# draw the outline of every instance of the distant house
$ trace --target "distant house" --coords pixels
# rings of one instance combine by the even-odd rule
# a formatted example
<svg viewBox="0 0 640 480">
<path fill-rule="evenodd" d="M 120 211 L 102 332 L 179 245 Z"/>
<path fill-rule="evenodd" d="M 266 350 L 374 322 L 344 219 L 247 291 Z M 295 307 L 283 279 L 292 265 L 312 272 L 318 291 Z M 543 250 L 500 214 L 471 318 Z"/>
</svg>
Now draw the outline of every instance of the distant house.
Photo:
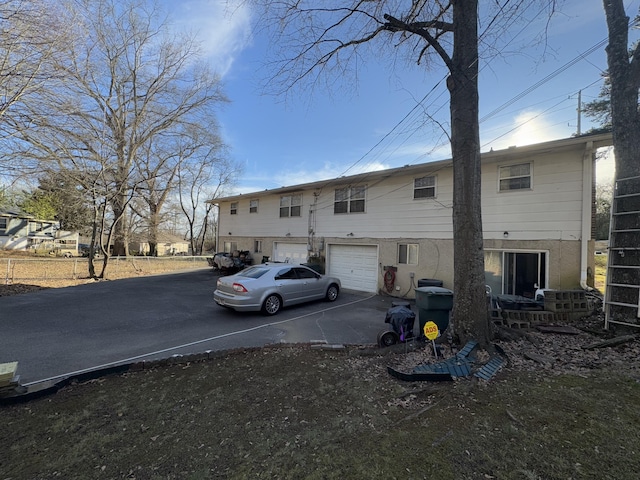
<svg viewBox="0 0 640 480">
<path fill-rule="evenodd" d="M 158 256 L 177 255 L 189 255 L 190 243 L 179 236 L 167 233 L 161 232 L 158 235 L 158 239 L 156 248 Z M 147 255 L 150 251 L 150 245 L 146 239 L 138 238 L 129 243 L 129 250 L 131 254 Z"/>
<path fill-rule="evenodd" d="M 453 230 L 452 225 L 453 173 L 451 160 L 443 160 L 211 200 L 219 207 L 218 244 L 225 251 L 250 250 L 255 258 L 268 257 L 272 261 L 320 263 L 327 273 L 340 278 L 344 288 L 370 292 L 385 291 L 393 295 L 410 297 L 421 279 L 441 280 L 445 287 L 453 288 Z M 613 145 L 611 134 L 597 134 L 490 152 L 482 154 L 482 207 L 486 282 L 494 293 L 534 296 L 536 287 L 560 289 L 585 288 L 592 283 L 594 263 L 593 219 L 595 208 L 593 196 L 595 155 L 597 148 Z"/>
<path fill-rule="evenodd" d="M 60 230 L 60 225 L 58 221 L 40 220 L 32 216 L 18 211 L 2 210 L 0 214 L 0 248 L 10 250 L 27 250 L 66 256 L 78 254 L 78 234 Z"/>
</svg>

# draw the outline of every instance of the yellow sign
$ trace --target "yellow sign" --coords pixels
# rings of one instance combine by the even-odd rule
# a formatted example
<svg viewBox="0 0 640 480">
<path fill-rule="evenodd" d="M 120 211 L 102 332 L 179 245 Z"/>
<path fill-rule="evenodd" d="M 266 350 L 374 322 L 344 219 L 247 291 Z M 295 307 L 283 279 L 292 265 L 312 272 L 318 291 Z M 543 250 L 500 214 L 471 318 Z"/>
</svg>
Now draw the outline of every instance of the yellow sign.
<svg viewBox="0 0 640 480">
<path fill-rule="evenodd" d="M 435 340 L 439 335 L 439 331 L 438 327 L 436 323 L 432 321 L 428 321 L 424 326 L 423 329 L 425 336 L 430 340 Z"/>
</svg>

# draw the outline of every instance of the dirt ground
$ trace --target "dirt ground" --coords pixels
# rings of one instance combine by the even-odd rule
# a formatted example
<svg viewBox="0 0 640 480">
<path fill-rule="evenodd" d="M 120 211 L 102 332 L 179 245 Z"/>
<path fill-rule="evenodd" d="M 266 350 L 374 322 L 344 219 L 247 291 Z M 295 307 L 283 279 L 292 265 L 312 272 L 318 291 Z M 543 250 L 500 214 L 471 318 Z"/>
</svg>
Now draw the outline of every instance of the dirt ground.
<svg viewBox="0 0 640 480">
<path fill-rule="evenodd" d="M 508 361 L 489 382 L 472 376 L 445 382 L 406 382 L 389 375 L 387 367 L 409 373 L 415 366 L 436 362 L 430 344 L 412 343 L 381 349 L 373 345 L 356 345 L 334 350 L 307 345 L 284 345 L 211 354 L 207 359 L 194 360 L 175 358 L 149 368 L 72 384 L 53 395 L 23 403 L 0 406 L 0 479 L 235 479 L 258 478 L 297 479 L 611 479 L 634 478 L 640 469 L 640 366 L 638 362 L 640 346 L 634 332 L 612 347 L 593 347 L 600 341 L 630 334 L 622 331 L 603 331 L 602 319 L 595 315 L 571 322 L 572 334 L 544 333 L 537 329 L 501 331 L 497 343 Z M 473 352 L 474 369 L 488 361 L 487 352 Z M 443 343 L 441 355 L 449 359 L 455 352 Z"/>
</svg>

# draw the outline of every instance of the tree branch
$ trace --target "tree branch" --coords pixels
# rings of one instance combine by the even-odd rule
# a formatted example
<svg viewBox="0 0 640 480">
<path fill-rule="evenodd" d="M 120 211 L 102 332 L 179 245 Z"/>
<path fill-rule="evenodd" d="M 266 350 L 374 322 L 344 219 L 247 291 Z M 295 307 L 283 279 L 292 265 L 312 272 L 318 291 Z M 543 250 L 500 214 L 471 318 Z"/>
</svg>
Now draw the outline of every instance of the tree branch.
<svg viewBox="0 0 640 480">
<path fill-rule="evenodd" d="M 387 22 L 383 28 L 392 32 L 402 31 L 418 35 L 427 41 L 427 42 L 438 54 L 447 66 L 450 72 L 454 70 L 450 56 L 438 41 L 436 36 L 432 35 L 426 28 L 436 28 L 448 32 L 452 31 L 452 24 L 445 22 L 438 21 L 424 22 L 406 23 L 386 13 L 384 17 Z"/>
</svg>

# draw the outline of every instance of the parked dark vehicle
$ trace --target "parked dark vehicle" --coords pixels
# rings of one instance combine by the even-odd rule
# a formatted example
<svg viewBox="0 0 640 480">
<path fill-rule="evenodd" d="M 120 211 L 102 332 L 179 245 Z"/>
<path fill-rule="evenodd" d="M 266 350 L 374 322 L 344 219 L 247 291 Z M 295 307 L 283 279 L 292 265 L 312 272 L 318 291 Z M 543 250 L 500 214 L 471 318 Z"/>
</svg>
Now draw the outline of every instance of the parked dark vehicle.
<svg viewBox="0 0 640 480">
<path fill-rule="evenodd" d="M 235 251 L 232 253 L 222 252 L 216 253 L 213 257 L 208 259 L 209 265 L 213 267 L 213 269 L 225 274 L 229 274 L 237 272 L 253 264 L 253 260 L 249 251 Z"/>
<path fill-rule="evenodd" d="M 78 250 L 79 254 L 83 257 L 89 257 L 90 253 L 90 245 L 88 244 L 78 244 Z M 94 258 L 99 258 L 101 253 L 100 247 L 96 245 L 94 248 Z"/>
<path fill-rule="evenodd" d="M 325 299 L 332 302 L 337 299 L 341 287 L 340 280 L 336 278 L 322 275 L 305 266 L 282 263 L 266 263 L 247 268 L 234 275 L 219 278 L 217 282 L 217 288 L 214 293 L 214 299 L 219 305 L 241 311 L 261 311 L 268 315 L 275 315 L 284 307 L 310 301 Z"/>
</svg>

